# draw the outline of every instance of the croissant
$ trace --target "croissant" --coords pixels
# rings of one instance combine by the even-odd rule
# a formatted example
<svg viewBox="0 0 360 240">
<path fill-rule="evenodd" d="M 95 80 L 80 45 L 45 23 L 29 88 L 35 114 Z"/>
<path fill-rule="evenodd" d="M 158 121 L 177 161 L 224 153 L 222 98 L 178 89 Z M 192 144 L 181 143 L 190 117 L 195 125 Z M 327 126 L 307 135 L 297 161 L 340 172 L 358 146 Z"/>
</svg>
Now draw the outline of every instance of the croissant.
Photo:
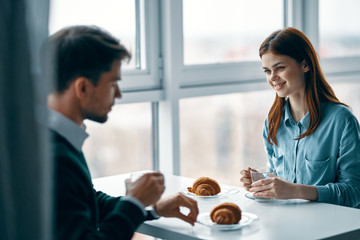
<svg viewBox="0 0 360 240">
<path fill-rule="evenodd" d="M 241 211 L 239 207 L 235 204 L 231 203 L 223 203 L 216 206 L 212 209 L 210 213 L 210 217 L 212 221 L 218 224 L 238 224 L 241 219 Z"/>
<path fill-rule="evenodd" d="M 194 182 L 192 187 L 187 187 L 188 191 L 200 196 L 206 196 L 215 195 L 219 193 L 220 193 L 221 189 L 219 185 L 216 180 L 206 177 L 200 177 Z"/>
</svg>

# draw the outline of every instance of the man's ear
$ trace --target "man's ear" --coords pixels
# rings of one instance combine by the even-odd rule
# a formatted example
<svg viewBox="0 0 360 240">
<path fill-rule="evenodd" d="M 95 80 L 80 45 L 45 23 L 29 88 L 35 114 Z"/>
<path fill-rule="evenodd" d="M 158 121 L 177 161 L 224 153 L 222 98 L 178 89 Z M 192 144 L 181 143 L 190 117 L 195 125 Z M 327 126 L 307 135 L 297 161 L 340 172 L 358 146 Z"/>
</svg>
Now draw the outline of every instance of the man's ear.
<svg viewBox="0 0 360 240">
<path fill-rule="evenodd" d="M 308 72 L 309 70 L 309 66 L 305 61 L 304 59 L 302 63 L 302 64 L 304 72 Z"/>
<path fill-rule="evenodd" d="M 90 81 L 87 78 L 83 77 L 77 77 L 74 81 L 73 83 L 74 89 L 75 94 L 77 98 L 83 98 L 88 94 Z"/>
</svg>

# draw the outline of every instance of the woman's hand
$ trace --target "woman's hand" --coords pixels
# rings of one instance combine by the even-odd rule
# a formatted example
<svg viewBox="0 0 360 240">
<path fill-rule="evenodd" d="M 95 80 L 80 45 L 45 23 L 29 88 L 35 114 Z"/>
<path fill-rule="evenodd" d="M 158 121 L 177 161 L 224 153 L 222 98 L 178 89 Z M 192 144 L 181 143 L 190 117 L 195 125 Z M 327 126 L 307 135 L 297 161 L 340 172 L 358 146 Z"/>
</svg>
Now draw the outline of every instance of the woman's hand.
<svg viewBox="0 0 360 240">
<path fill-rule="evenodd" d="M 315 201 L 318 197 L 318 193 L 316 188 L 317 187 L 313 186 L 291 183 L 285 180 L 278 177 L 269 177 L 271 178 L 262 179 L 252 183 L 252 187 L 250 188 L 250 192 L 254 192 L 254 197 L 268 198 L 285 199 L 292 199 L 296 198 L 310 200 Z"/>
<path fill-rule="evenodd" d="M 293 192 L 295 187 L 293 183 L 288 182 L 278 177 L 269 177 L 271 178 L 261 179 L 253 183 L 252 182 L 252 186 L 249 191 L 254 193 L 254 197 L 268 198 L 287 199 L 294 198 Z"/>
<path fill-rule="evenodd" d="M 241 179 L 240 177 L 240 182 L 241 182 L 243 187 L 248 191 L 250 190 L 252 182 L 250 172 L 251 168 L 249 166 L 248 168 L 240 171 Z"/>
</svg>

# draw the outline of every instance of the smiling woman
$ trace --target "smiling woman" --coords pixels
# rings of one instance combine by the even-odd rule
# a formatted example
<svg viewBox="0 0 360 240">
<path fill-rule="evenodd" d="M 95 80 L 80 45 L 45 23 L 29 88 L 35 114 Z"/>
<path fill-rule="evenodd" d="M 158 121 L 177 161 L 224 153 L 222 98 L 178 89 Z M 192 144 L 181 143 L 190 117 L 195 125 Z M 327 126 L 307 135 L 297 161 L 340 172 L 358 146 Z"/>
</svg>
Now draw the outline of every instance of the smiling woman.
<svg viewBox="0 0 360 240">
<path fill-rule="evenodd" d="M 255 197 L 286 199 L 297 198 L 343 205 L 360 208 L 360 187 L 359 176 L 360 164 L 357 160 L 360 156 L 360 129 L 358 121 L 347 106 L 339 101 L 322 73 L 316 53 L 307 37 L 300 31 L 294 28 L 285 28 L 271 34 L 260 46 L 259 53 L 270 84 L 276 91 L 275 101 L 265 121 L 263 132 L 264 141 L 270 167 L 275 168 L 278 176 L 252 183 L 249 172 L 250 168 L 241 171 L 243 185 L 253 193 Z"/>
</svg>

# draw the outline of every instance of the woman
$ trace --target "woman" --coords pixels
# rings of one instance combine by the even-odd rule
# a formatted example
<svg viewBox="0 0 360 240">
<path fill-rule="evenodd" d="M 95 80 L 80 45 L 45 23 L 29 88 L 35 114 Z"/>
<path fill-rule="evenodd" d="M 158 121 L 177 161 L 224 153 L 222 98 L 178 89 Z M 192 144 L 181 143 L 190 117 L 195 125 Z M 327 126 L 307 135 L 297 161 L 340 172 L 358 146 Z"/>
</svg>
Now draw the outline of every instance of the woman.
<svg viewBox="0 0 360 240">
<path fill-rule="evenodd" d="M 278 176 L 260 180 L 252 183 L 249 172 L 250 168 L 241 171 L 242 176 L 240 180 L 245 188 L 254 193 L 254 197 L 286 199 L 299 198 L 314 201 L 324 202 L 360 208 L 360 129 L 358 121 L 345 104 L 339 101 L 323 75 L 316 52 L 308 38 L 300 31 L 294 28 L 285 28 L 271 34 L 260 46 L 259 53 L 269 85 L 276 91 L 275 100 L 264 123 L 263 133 L 265 148 L 267 153 L 269 166 L 276 169 Z"/>
</svg>

